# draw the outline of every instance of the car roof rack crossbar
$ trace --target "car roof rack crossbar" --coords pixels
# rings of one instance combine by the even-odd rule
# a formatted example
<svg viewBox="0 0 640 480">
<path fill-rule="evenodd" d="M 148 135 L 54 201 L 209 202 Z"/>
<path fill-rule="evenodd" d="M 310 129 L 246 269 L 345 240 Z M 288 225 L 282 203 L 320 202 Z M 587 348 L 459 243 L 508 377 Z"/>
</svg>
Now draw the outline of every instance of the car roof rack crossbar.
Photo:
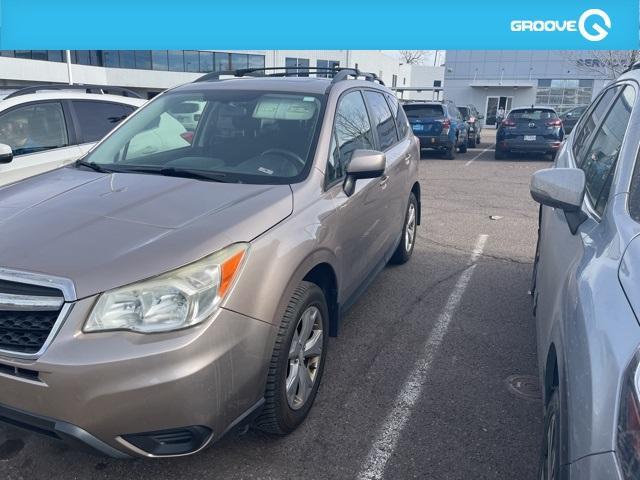
<svg viewBox="0 0 640 480">
<path fill-rule="evenodd" d="M 382 85 L 385 83 L 374 73 L 368 72 L 363 72 L 355 68 L 349 68 L 345 67 L 338 70 L 331 83 L 336 83 L 348 79 L 349 77 L 353 77 L 356 79 L 362 76 L 365 80 L 373 82 L 377 82 Z"/>
<path fill-rule="evenodd" d="M 104 85 L 76 84 L 71 85 L 65 84 L 54 84 L 50 85 L 37 85 L 25 87 L 13 92 L 4 98 L 4 100 L 24 95 L 31 94 L 43 91 L 83 90 L 87 93 L 96 94 L 109 94 L 120 95 L 125 97 L 142 98 L 139 94 L 127 88 L 123 87 Z"/>
<path fill-rule="evenodd" d="M 361 72 L 357 69 L 344 67 L 324 67 L 287 66 L 283 67 L 267 67 L 251 68 L 213 72 L 208 73 L 195 80 L 195 82 L 215 81 L 220 80 L 222 76 L 233 77 L 281 77 L 298 76 L 302 73 L 324 73 L 333 75 L 333 83 L 352 77 L 363 77 L 369 81 L 376 81 L 384 86 L 384 82 L 376 75 L 372 73 Z"/>
</svg>

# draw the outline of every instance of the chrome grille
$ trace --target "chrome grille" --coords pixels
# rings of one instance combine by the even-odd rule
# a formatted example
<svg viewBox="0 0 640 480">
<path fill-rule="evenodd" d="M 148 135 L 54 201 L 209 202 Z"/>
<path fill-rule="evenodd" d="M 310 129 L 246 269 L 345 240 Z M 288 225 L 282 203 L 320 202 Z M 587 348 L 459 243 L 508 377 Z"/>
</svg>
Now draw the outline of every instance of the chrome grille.
<svg viewBox="0 0 640 480">
<path fill-rule="evenodd" d="M 65 301 L 63 291 L 52 286 L 18 281 L 9 280 L 0 277 L 0 353 L 14 354 L 18 356 L 34 357 L 40 354 L 54 335 L 54 331 L 59 324 L 58 321 L 69 308 Z"/>
</svg>

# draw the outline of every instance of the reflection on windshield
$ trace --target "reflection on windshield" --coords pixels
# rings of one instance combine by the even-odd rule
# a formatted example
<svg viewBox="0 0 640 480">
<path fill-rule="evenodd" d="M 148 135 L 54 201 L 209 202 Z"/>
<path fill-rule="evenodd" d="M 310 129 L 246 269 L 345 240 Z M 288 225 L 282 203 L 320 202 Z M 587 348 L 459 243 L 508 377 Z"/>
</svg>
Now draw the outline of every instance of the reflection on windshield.
<svg viewBox="0 0 640 480">
<path fill-rule="evenodd" d="M 209 173 L 224 174 L 225 180 L 250 183 L 290 183 L 306 172 L 318 126 L 322 104 L 315 95 L 268 92 L 224 91 L 218 90 L 204 93 L 179 93 L 163 95 L 142 109 L 83 160 L 114 171 L 142 171 L 150 173 L 181 175 L 188 169 L 191 173 L 202 172 L 197 178 L 214 178 Z"/>
</svg>

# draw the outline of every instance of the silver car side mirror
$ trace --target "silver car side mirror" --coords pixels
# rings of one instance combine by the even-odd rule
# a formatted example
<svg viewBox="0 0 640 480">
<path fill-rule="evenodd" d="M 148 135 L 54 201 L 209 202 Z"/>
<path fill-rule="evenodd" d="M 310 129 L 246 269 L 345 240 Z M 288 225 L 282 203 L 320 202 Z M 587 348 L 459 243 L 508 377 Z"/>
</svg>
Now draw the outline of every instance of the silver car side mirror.
<svg viewBox="0 0 640 480">
<path fill-rule="evenodd" d="M 374 178 L 381 177 L 384 173 L 386 166 L 386 155 L 382 152 L 372 150 L 358 149 L 353 152 L 351 159 L 346 169 L 347 176 L 344 185 L 344 191 L 347 196 L 351 196 L 355 189 L 355 184 L 358 179 Z"/>
<path fill-rule="evenodd" d="M 585 173 L 579 168 L 550 168 L 537 171 L 532 177 L 530 185 L 530 192 L 533 199 L 543 205 L 563 210 L 571 231 L 575 234 L 579 225 L 587 218 L 581 209 L 585 193 Z"/>
<path fill-rule="evenodd" d="M 13 158 L 13 154 L 12 149 L 9 145 L 3 144 L 0 143 L 0 164 L 6 164 L 12 162 Z"/>
</svg>

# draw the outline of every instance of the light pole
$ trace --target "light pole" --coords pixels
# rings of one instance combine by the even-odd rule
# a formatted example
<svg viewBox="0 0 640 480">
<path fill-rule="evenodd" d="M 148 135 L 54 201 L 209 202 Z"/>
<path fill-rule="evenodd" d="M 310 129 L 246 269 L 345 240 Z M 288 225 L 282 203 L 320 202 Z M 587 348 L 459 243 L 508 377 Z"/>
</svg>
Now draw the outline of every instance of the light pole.
<svg viewBox="0 0 640 480">
<path fill-rule="evenodd" d="M 65 50 L 66 61 L 67 65 L 68 77 L 68 83 L 69 85 L 73 85 L 72 69 L 71 58 L 70 50 Z"/>
</svg>

